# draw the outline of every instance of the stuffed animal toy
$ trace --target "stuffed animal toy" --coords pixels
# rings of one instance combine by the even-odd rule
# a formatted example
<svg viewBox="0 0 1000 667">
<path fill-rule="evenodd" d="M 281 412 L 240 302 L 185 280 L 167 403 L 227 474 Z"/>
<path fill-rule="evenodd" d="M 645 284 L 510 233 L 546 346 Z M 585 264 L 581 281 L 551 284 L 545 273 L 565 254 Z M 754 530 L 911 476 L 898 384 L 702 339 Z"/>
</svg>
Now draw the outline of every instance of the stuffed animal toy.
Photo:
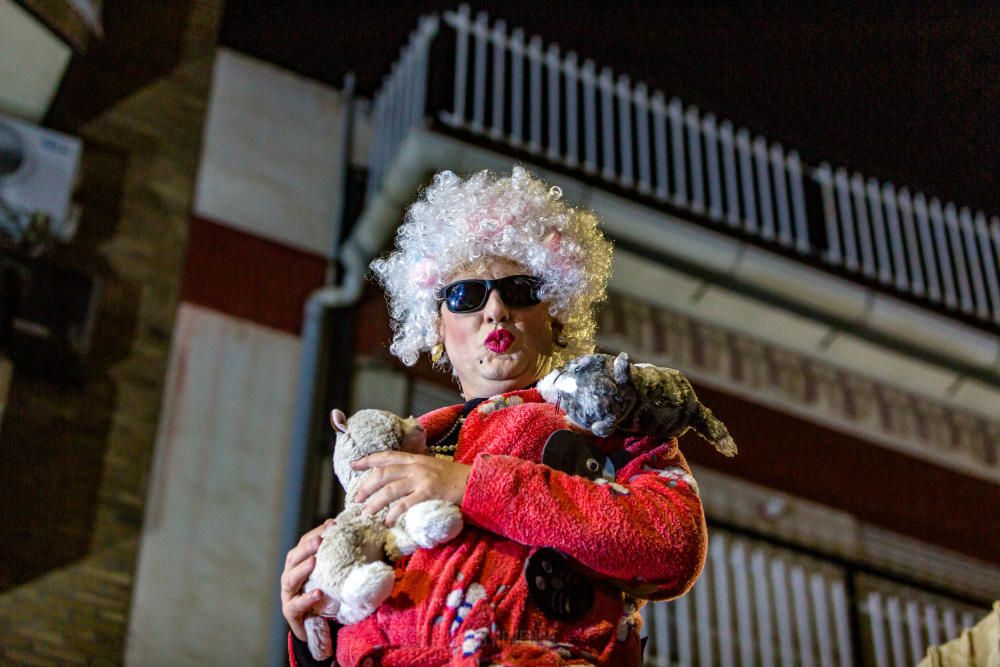
<svg viewBox="0 0 1000 667">
<path fill-rule="evenodd" d="M 335 409 L 330 418 L 337 432 L 333 458 L 334 471 L 346 492 L 345 508 L 325 532 L 316 556 L 316 564 L 304 587 L 305 592 L 320 588 L 324 595 L 304 622 L 311 654 L 319 661 L 332 655 L 332 644 L 327 617 L 346 625 L 354 624 L 366 618 L 390 595 L 394 582 L 394 569 L 382 559 L 387 556 L 393 560 L 413 552 L 417 547 L 430 548 L 454 538 L 463 527 L 460 510 L 454 504 L 439 500 L 424 501 L 408 509 L 390 529 L 384 522 L 388 507 L 370 516 L 362 512 L 362 505 L 353 501 L 359 484 L 370 471 L 355 471 L 350 466 L 351 462 L 378 451 L 397 450 L 419 453 L 426 453 L 426 434 L 415 418 L 403 419 L 391 413 L 379 410 L 361 410 L 347 419 L 341 411 Z"/>
<path fill-rule="evenodd" d="M 665 439 L 679 436 L 691 427 L 725 456 L 734 456 L 737 449 L 725 426 L 697 398 L 689 382 L 680 371 L 648 364 L 629 364 L 627 352 L 614 357 L 604 354 L 585 355 L 572 360 L 561 369 L 551 373 L 539 382 L 538 389 L 547 402 L 558 405 L 564 410 L 571 427 L 590 432 L 599 437 L 607 437 L 617 429 L 626 432 L 641 433 Z"/>
</svg>

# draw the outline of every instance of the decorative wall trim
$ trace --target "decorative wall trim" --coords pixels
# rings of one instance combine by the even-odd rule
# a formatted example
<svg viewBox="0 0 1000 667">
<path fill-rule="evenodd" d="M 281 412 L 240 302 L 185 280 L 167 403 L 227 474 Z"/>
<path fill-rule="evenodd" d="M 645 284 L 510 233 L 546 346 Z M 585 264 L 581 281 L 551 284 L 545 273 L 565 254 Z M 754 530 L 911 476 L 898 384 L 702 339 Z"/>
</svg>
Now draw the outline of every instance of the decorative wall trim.
<svg viewBox="0 0 1000 667">
<path fill-rule="evenodd" d="M 782 347 L 672 311 L 617 292 L 609 300 L 601 316 L 599 342 L 603 348 L 629 351 L 638 360 L 680 368 L 694 380 L 749 400 L 790 412 L 824 425 L 973 476 L 1000 483 L 1000 422 L 886 383 Z"/>
</svg>

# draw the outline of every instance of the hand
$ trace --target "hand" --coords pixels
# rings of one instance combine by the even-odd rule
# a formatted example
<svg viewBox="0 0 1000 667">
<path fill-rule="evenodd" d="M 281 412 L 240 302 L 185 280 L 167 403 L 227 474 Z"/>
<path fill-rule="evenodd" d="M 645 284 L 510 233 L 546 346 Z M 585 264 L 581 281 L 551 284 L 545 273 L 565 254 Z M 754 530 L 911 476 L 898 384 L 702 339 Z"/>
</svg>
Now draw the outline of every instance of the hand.
<svg viewBox="0 0 1000 667">
<path fill-rule="evenodd" d="M 303 624 L 304 618 L 311 607 L 322 599 L 324 593 L 317 589 L 305 594 L 300 594 L 301 588 L 311 573 L 316 563 L 315 555 L 322 541 L 322 535 L 328 527 L 334 523 L 334 519 L 329 519 L 323 524 L 311 530 L 302 536 L 296 547 L 290 550 L 287 555 L 283 572 L 280 578 L 281 592 L 282 612 L 294 635 L 301 641 L 307 641 L 306 633 Z"/>
<path fill-rule="evenodd" d="M 373 471 L 358 485 L 354 500 L 364 504 L 364 511 L 372 515 L 396 500 L 385 519 L 387 525 L 393 525 L 397 519 L 411 507 L 426 500 L 439 499 L 461 505 L 472 466 L 429 456 L 397 451 L 387 451 L 375 453 L 351 463 L 352 469 Z"/>
</svg>

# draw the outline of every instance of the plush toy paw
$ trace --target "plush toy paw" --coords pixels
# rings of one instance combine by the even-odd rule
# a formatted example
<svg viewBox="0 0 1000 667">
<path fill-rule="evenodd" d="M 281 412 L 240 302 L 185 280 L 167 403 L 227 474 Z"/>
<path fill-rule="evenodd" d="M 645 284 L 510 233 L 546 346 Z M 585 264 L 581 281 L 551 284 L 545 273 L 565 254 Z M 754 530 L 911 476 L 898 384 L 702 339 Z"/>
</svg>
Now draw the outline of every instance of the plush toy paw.
<svg viewBox="0 0 1000 667">
<path fill-rule="evenodd" d="M 308 647 L 313 659 L 317 661 L 322 661 L 330 657 L 333 653 L 332 638 L 328 622 L 325 618 L 318 616 L 309 616 L 304 622 L 304 626 L 306 631 Z"/>
<path fill-rule="evenodd" d="M 355 624 L 367 617 L 390 595 L 395 579 L 393 568 L 380 560 L 354 567 L 345 579 L 340 591 L 340 608 L 337 614 L 337 621 L 345 625 Z"/>
<path fill-rule="evenodd" d="M 459 534 L 463 527 L 463 523 L 460 510 L 456 505 L 440 500 L 428 500 L 417 504 L 407 510 L 403 518 L 406 533 L 410 536 L 417 545 L 423 548 L 431 548 L 450 540 Z"/>
<path fill-rule="evenodd" d="M 419 545 L 414 541 L 406 531 L 400 521 L 387 532 L 385 548 L 390 559 L 394 561 L 403 556 L 409 555 L 415 552 Z"/>
</svg>

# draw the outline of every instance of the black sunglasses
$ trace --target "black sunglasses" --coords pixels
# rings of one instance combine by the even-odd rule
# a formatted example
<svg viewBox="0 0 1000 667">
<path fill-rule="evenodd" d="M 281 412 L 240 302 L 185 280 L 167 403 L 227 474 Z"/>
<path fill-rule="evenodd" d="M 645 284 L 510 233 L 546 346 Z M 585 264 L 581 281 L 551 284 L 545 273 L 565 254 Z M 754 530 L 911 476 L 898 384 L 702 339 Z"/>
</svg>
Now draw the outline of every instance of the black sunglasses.
<svg viewBox="0 0 1000 667">
<path fill-rule="evenodd" d="M 536 292 L 541 285 L 541 279 L 526 275 L 516 275 L 497 279 L 468 279 L 455 281 L 439 289 L 436 294 L 437 301 L 444 301 L 452 313 L 470 313 L 478 311 L 485 307 L 491 292 L 496 289 L 507 306 L 514 308 L 524 308 L 536 305 L 541 302 Z"/>
</svg>

